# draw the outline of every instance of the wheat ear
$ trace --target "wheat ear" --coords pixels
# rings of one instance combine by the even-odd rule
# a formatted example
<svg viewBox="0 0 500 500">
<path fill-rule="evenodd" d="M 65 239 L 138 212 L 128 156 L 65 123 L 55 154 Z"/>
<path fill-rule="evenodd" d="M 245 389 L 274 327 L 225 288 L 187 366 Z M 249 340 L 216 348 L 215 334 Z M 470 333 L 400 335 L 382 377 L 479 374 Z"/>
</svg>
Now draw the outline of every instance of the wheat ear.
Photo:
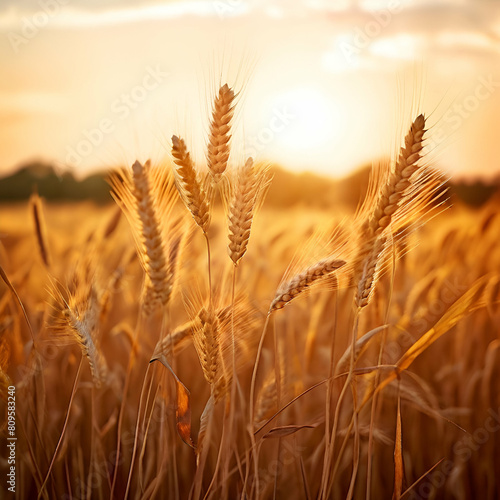
<svg viewBox="0 0 500 500">
<path fill-rule="evenodd" d="M 107 372 L 105 361 L 97 346 L 96 341 L 98 334 L 98 329 L 100 310 L 98 295 L 93 283 L 86 291 L 80 287 L 85 283 L 77 281 L 77 288 L 73 294 L 66 290 L 67 297 L 66 299 L 58 286 L 54 284 L 52 288 L 52 294 L 56 302 L 56 315 L 55 331 L 67 336 L 68 330 L 74 340 L 75 339 L 81 348 L 83 355 L 87 358 L 94 382 L 98 386 L 105 380 Z"/>
<path fill-rule="evenodd" d="M 50 268 L 50 255 L 48 249 L 43 213 L 41 200 L 38 194 L 34 193 L 30 199 L 30 206 L 32 213 L 35 229 L 39 251 L 43 262 L 47 268 Z"/>
<path fill-rule="evenodd" d="M 372 297 L 381 268 L 380 263 L 383 257 L 383 253 L 385 249 L 386 238 L 382 236 L 378 236 L 375 240 L 371 251 L 365 259 L 363 271 L 358 282 L 355 298 L 355 304 L 359 309 L 367 306 Z"/>
<path fill-rule="evenodd" d="M 228 215 L 229 244 L 228 247 L 229 255 L 235 266 L 246 253 L 250 236 L 252 223 L 255 210 L 269 181 L 266 170 L 255 168 L 252 158 L 249 158 L 243 167 L 238 170 L 233 183 L 233 191 L 229 208 Z"/>
<path fill-rule="evenodd" d="M 226 380 L 222 372 L 222 354 L 219 340 L 220 334 L 220 321 L 218 316 L 211 307 L 201 309 L 198 314 L 200 325 L 195 331 L 193 339 L 194 343 L 206 381 L 210 384 L 212 396 L 216 402 L 220 400 L 224 393 L 227 386 Z"/>
<path fill-rule="evenodd" d="M 330 258 L 321 260 L 295 276 L 290 280 L 282 284 L 278 289 L 270 307 L 270 312 L 282 308 L 294 299 L 311 288 L 311 286 L 317 283 L 322 279 L 344 266 L 346 262 L 336 258 Z"/>
<path fill-rule="evenodd" d="M 138 253 L 140 260 L 145 272 L 145 287 L 143 303 L 146 311 L 150 311 L 159 304 L 164 305 L 168 302 L 171 294 L 173 277 L 169 275 L 161 232 L 160 217 L 171 208 L 173 196 L 168 184 L 168 179 L 162 180 L 157 174 L 155 178 L 151 174 L 151 165 L 149 160 L 143 165 L 137 160 L 132 167 L 132 178 L 126 170 L 120 174 L 111 174 L 110 181 L 112 188 L 112 195 L 127 216 L 132 227 Z M 155 189 L 154 184 L 158 184 L 160 192 L 155 195 Z M 159 205 L 163 206 L 159 215 L 158 210 Z"/>
<path fill-rule="evenodd" d="M 149 309 L 158 302 L 163 305 L 167 303 L 171 295 L 173 277 L 168 275 L 166 258 L 161 234 L 159 221 L 156 212 L 150 184 L 150 164 L 149 160 L 144 166 L 137 160 L 132 167 L 134 184 L 134 192 L 137 203 L 138 213 L 142 228 L 143 250 L 144 260 L 146 264 L 146 272 L 147 280 L 145 305 Z"/>
<path fill-rule="evenodd" d="M 409 213 L 413 203 L 415 209 L 420 209 L 422 198 L 412 191 L 412 185 L 424 184 L 427 180 L 432 185 L 432 176 L 414 181 L 415 175 L 420 167 L 418 162 L 423 148 L 423 139 L 425 131 L 425 116 L 421 113 L 413 122 L 405 138 L 393 170 L 389 172 L 387 177 L 380 189 L 375 202 L 375 206 L 362 225 L 360 239 L 362 243 L 355 263 L 355 277 L 357 281 L 357 290 L 354 303 L 361 308 L 365 307 L 369 302 L 373 294 L 376 283 L 383 270 L 384 253 L 389 241 L 385 232 L 400 213 Z M 405 201 L 408 206 L 404 207 Z"/>
<path fill-rule="evenodd" d="M 214 101 L 207 148 L 207 162 L 209 170 L 215 181 L 218 182 L 221 176 L 226 170 L 230 153 L 231 129 L 231 124 L 234 113 L 234 106 L 233 104 L 235 96 L 234 91 L 226 84 L 220 88 Z"/>
<path fill-rule="evenodd" d="M 387 228 L 391 222 L 393 214 L 398 210 L 400 203 L 411 184 L 411 177 L 419 168 L 418 161 L 421 157 L 421 152 L 423 148 L 423 138 L 425 131 L 425 117 L 421 113 L 413 122 L 405 138 L 405 145 L 401 149 L 394 170 L 389 175 L 387 182 L 382 186 L 374 209 L 369 219 L 368 224 L 370 231 L 374 234 L 379 234 Z"/>
<path fill-rule="evenodd" d="M 196 318 L 178 327 L 171 333 L 162 338 L 156 345 L 152 358 L 155 359 L 163 354 L 168 360 L 172 355 L 176 355 L 189 345 L 196 330 L 201 328 L 201 322 L 198 316 Z"/>
<path fill-rule="evenodd" d="M 209 203 L 208 196 L 204 189 L 186 146 L 184 140 L 174 135 L 172 138 L 172 154 L 177 167 L 175 170 L 178 190 L 183 201 L 190 212 L 197 225 L 201 228 L 204 234 L 207 234 L 210 222 Z"/>
</svg>

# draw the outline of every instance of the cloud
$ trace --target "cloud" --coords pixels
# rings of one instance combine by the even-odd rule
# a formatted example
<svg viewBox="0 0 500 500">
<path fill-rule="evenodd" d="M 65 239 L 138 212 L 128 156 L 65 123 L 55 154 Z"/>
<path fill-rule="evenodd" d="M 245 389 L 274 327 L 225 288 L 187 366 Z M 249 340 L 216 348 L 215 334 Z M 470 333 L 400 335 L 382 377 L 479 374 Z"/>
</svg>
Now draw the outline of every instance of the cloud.
<svg viewBox="0 0 500 500">
<path fill-rule="evenodd" d="M 472 2 L 455 0 L 432 2 L 368 0 L 349 6 L 341 11 L 337 10 L 333 11 L 322 0 L 307 0 L 310 5 L 314 2 L 314 10 L 323 9 L 335 34 L 332 38 L 330 48 L 324 52 L 322 59 L 324 68 L 328 71 L 335 73 L 363 68 L 373 68 L 374 62 L 410 60 L 424 60 L 428 58 L 450 57 L 473 61 L 497 59 L 500 52 L 500 5 L 489 1 Z"/>
<path fill-rule="evenodd" d="M 152 21 L 181 18 L 187 16 L 210 17 L 233 17 L 242 15 L 250 11 L 248 2 L 236 0 L 214 0 L 206 1 L 198 0 L 163 2 L 151 2 L 138 6 L 137 2 L 127 1 L 115 1 L 96 4 L 92 3 L 74 2 L 67 0 L 40 0 L 36 2 L 25 2 L 21 5 L 12 3 L 4 5 L 0 12 L 0 31 L 13 31 L 21 29 L 27 20 L 33 24 L 37 25 L 37 19 L 41 20 L 49 28 L 87 28 L 134 23 L 145 21 Z"/>
</svg>

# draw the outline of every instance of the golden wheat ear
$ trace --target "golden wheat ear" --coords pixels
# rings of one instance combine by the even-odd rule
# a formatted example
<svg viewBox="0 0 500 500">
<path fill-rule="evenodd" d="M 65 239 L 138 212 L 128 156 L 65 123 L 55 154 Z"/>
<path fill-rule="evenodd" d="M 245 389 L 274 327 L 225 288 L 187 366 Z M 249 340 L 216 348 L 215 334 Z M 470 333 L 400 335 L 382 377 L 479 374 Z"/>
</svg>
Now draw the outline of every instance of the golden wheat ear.
<svg viewBox="0 0 500 500">
<path fill-rule="evenodd" d="M 87 270 L 77 269 L 74 274 L 69 287 L 64 287 L 52 279 L 49 292 L 53 299 L 53 332 L 62 339 L 71 339 L 79 345 L 83 355 L 88 361 L 95 386 L 100 386 L 107 378 L 107 367 L 105 359 L 99 348 L 99 334 L 100 302 L 98 290 L 93 277 L 87 274 Z"/>
<path fill-rule="evenodd" d="M 317 284 L 334 273 L 341 268 L 346 265 L 346 261 L 336 258 L 328 258 L 319 261 L 315 264 L 307 268 L 284 283 L 279 287 L 271 304 L 269 312 L 282 308 L 300 295 L 310 290 L 312 286 Z"/>
<path fill-rule="evenodd" d="M 235 267 L 246 253 L 250 236 L 253 218 L 256 210 L 264 196 L 271 179 L 268 168 L 255 166 L 252 158 L 249 158 L 243 167 L 239 168 L 231 181 L 232 192 L 230 197 L 231 199 L 228 209 L 229 255 Z"/>
<path fill-rule="evenodd" d="M 379 234 L 389 226 L 394 215 L 399 209 L 407 191 L 411 187 L 414 175 L 421 167 L 419 161 L 422 155 L 426 119 L 423 114 L 419 114 L 412 123 L 408 132 L 404 140 L 404 144 L 401 148 L 393 169 L 387 173 L 377 194 L 377 198 L 368 219 L 368 227 L 370 232 L 374 234 Z"/>
<path fill-rule="evenodd" d="M 219 90 L 214 102 L 207 146 L 207 164 L 210 172 L 214 180 L 218 182 L 223 174 L 226 170 L 230 154 L 231 130 L 232 121 L 234 113 L 234 106 L 235 92 L 225 83 Z"/>
<path fill-rule="evenodd" d="M 45 222 L 43 212 L 42 201 L 38 194 L 34 193 L 30 198 L 29 202 L 34 224 L 36 236 L 39 252 L 43 262 L 47 268 L 50 268 L 50 255 L 47 240 Z"/>
<path fill-rule="evenodd" d="M 394 244 L 400 243 L 406 236 L 408 232 L 405 228 L 419 220 L 423 220 L 432 210 L 438 192 L 443 183 L 438 172 L 423 166 L 420 161 L 422 154 L 426 119 L 421 113 L 415 118 L 410 127 L 393 168 L 389 169 L 382 179 L 378 191 L 373 188 L 364 203 L 365 211 L 359 233 L 359 248 L 354 264 L 354 273 L 357 289 L 354 303 L 360 308 L 365 307 L 371 299 L 378 279 L 387 268 L 387 256 Z"/>
<path fill-rule="evenodd" d="M 181 198 L 191 214 L 196 223 L 202 230 L 204 234 L 207 234 L 210 222 L 209 197 L 203 186 L 187 148 L 184 140 L 174 135 L 172 138 L 172 154 L 174 162 L 176 166 L 175 173 L 176 184 Z"/>
<path fill-rule="evenodd" d="M 220 341 L 221 331 L 220 324 L 220 320 L 213 307 L 201 308 L 197 316 L 199 326 L 194 330 L 193 340 L 205 378 L 211 389 L 211 394 L 215 402 L 219 401 L 223 396 L 228 386 L 227 380 L 224 374 Z"/>
<path fill-rule="evenodd" d="M 149 161 L 143 165 L 137 161 L 132 166 L 132 173 L 128 170 L 112 173 L 109 179 L 112 190 L 111 194 L 126 216 L 131 227 L 138 255 L 145 274 L 144 298 L 143 302 L 146 312 L 152 310 L 159 305 L 166 305 L 171 295 L 173 284 L 169 275 L 163 235 L 164 231 L 162 222 L 169 217 L 175 200 L 174 195 L 175 191 L 173 181 L 165 168 L 157 168 L 153 170 Z"/>
</svg>

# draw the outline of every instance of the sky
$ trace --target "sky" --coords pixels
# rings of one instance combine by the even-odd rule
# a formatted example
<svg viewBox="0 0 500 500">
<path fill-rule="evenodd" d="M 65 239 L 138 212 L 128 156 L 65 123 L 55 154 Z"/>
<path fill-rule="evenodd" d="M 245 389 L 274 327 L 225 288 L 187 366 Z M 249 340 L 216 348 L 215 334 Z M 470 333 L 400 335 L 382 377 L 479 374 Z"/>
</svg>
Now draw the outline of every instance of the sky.
<svg viewBox="0 0 500 500">
<path fill-rule="evenodd" d="M 172 134 L 185 138 L 196 161 L 203 166 L 211 102 L 218 87 L 226 82 L 238 92 L 231 163 L 240 164 L 247 157 L 274 162 L 295 171 L 308 171 L 339 178 L 358 167 L 394 153 L 412 117 L 423 111 L 428 118 L 427 159 L 455 177 L 491 177 L 500 174 L 500 161 L 497 154 L 500 135 L 500 2 L 493 0 L 174 0 L 1 0 L 0 11 L 0 175 L 28 162 L 42 160 L 82 175 L 93 170 L 145 159 L 161 159 L 168 151 Z"/>
</svg>

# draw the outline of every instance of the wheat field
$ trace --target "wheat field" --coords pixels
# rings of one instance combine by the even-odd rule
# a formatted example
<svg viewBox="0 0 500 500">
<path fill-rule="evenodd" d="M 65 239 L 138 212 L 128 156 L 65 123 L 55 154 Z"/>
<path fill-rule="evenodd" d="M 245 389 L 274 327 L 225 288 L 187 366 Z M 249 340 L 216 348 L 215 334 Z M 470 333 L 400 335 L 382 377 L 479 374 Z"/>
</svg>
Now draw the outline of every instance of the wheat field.
<svg viewBox="0 0 500 500">
<path fill-rule="evenodd" d="M 170 156 L 163 163 L 140 162 L 112 172 L 108 180 L 114 204 L 52 204 L 34 194 L 28 203 L 2 206 L 0 250 L 0 378 L 3 435 L 16 428 L 16 498 L 139 499 L 393 498 L 488 499 L 499 498 L 500 381 L 500 267 L 498 202 L 494 199 L 476 210 L 446 198 L 444 177 L 426 157 L 427 134 L 425 114 L 416 114 L 400 139 L 400 148 L 390 163 L 374 167 L 367 193 L 356 211 L 334 202 L 324 209 L 301 206 L 281 208 L 266 204 L 266 193 L 273 182 L 272 170 L 251 157 L 241 164 L 232 162 L 231 147 L 235 92 L 224 84 L 215 96 L 207 141 L 206 165 L 196 165 L 187 147 L 189 137 L 172 136 Z M 9 410 L 14 388 L 16 407 L 14 420 Z"/>
</svg>

